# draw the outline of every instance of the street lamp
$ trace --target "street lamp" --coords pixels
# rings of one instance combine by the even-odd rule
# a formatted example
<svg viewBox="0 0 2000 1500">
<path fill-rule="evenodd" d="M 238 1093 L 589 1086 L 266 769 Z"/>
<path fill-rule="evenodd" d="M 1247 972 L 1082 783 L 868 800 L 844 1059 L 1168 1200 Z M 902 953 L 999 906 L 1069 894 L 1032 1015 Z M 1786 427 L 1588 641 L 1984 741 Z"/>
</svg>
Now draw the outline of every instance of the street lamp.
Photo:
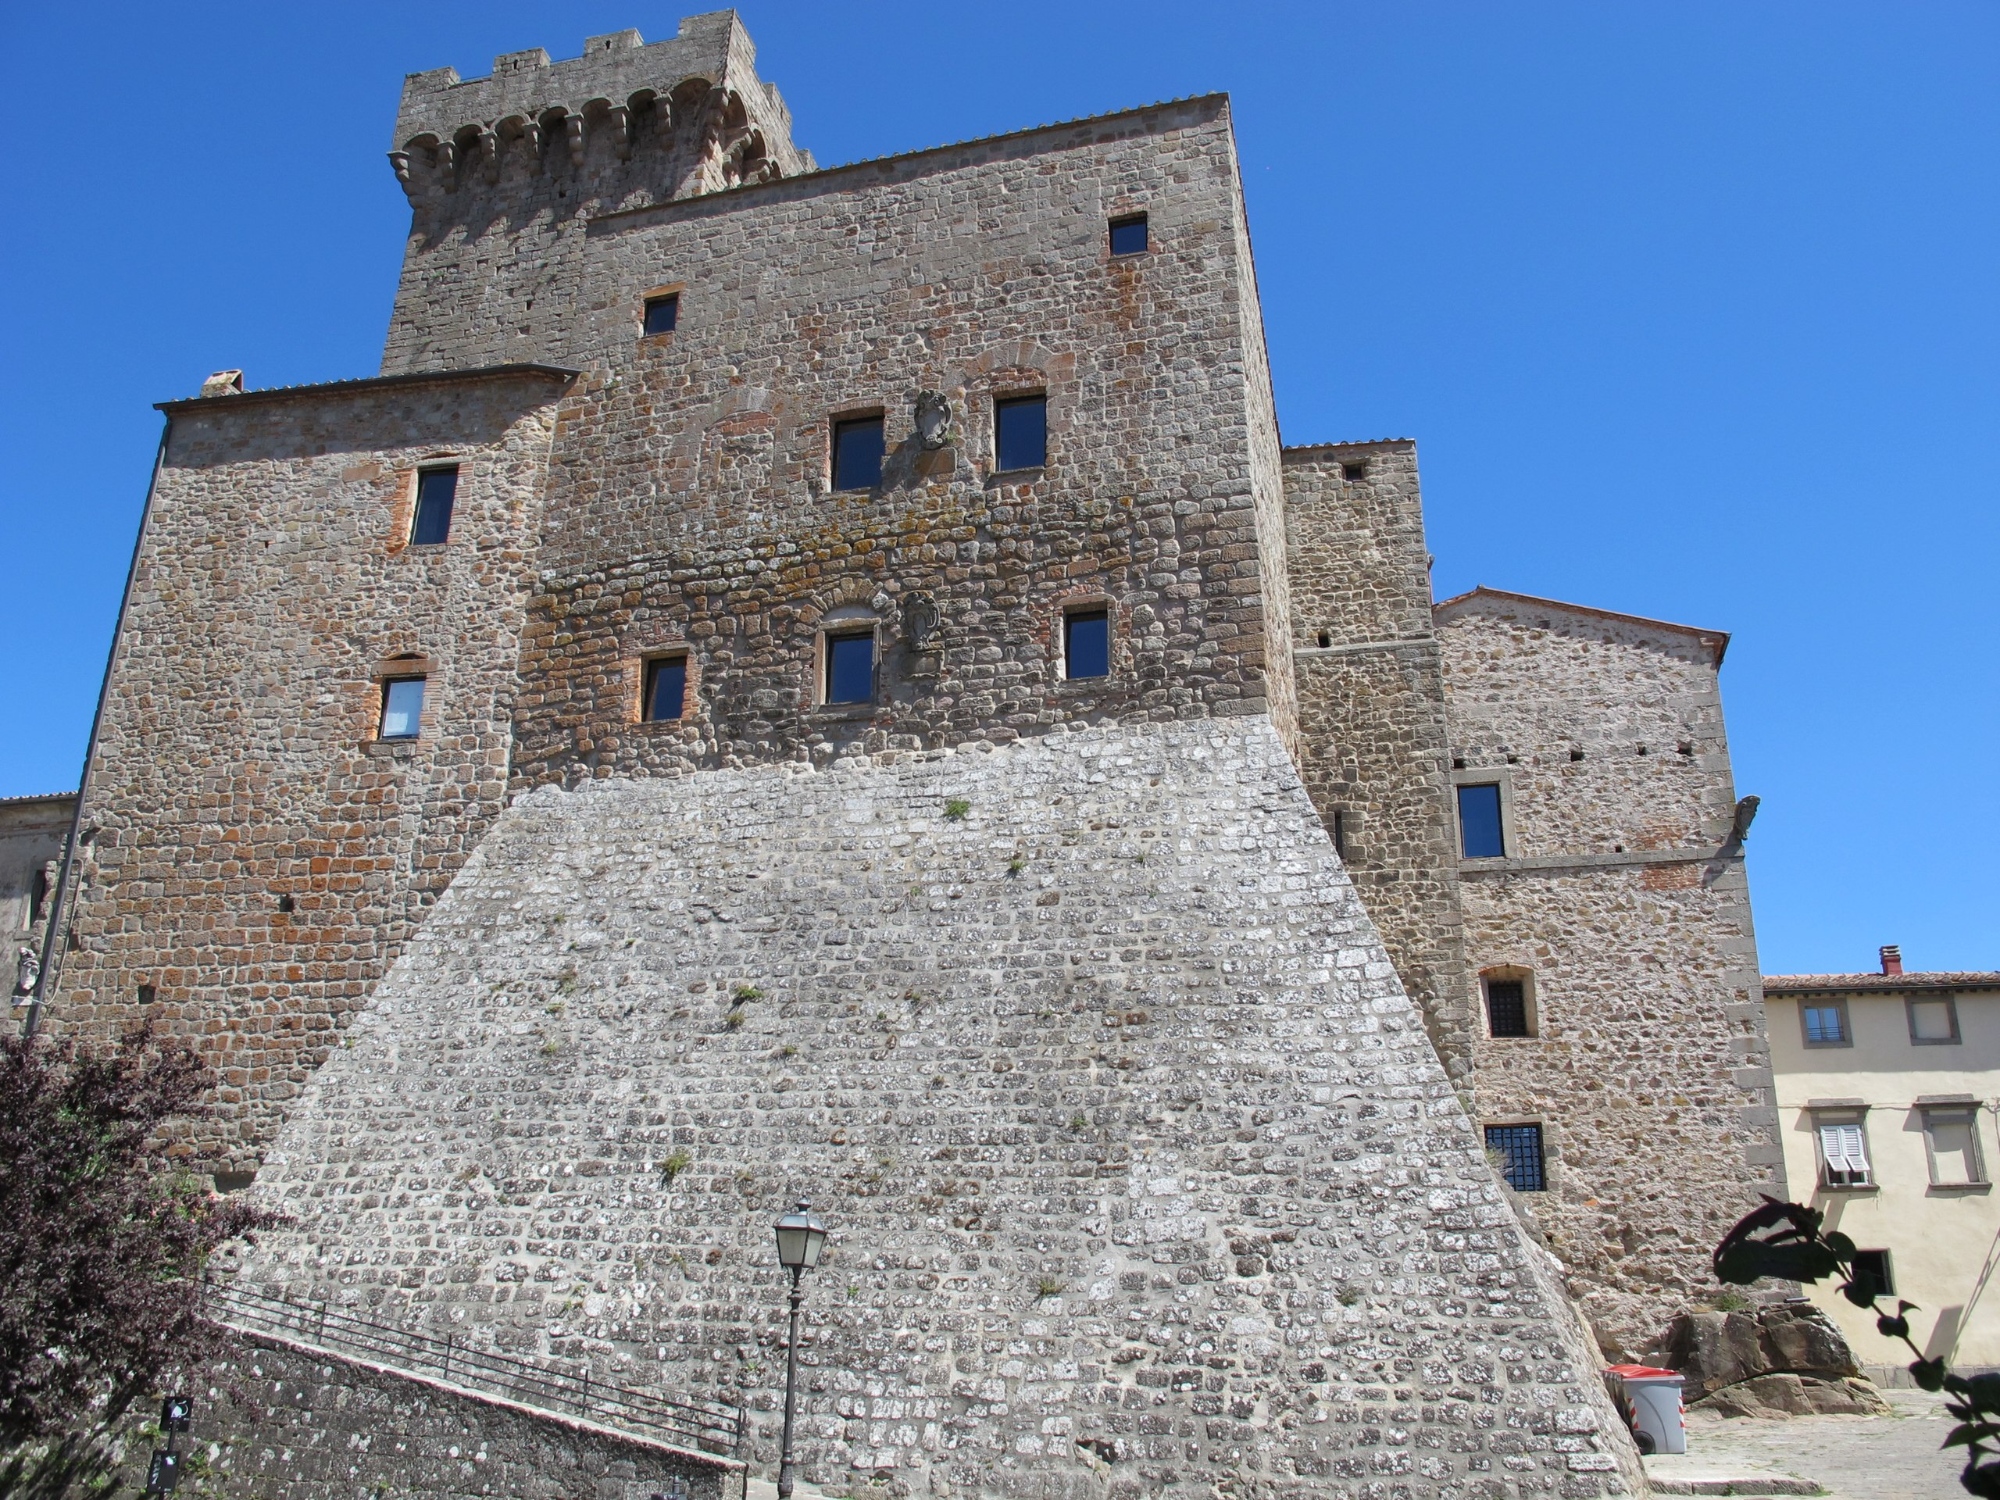
<svg viewBox="0 0 2000 1500">
<path fill-rule="evenodd" d="M 794 1489 L 793 1435 L 799 1314 L 803 1298 L 801 1274 L 818 1265 L 827 1234 L 825 1223 L 811 1211 L 808 1201 L 800 1198 L 792 1212 L 782 1217 L 775 1226 L 779 1261 L 790 1273 L 790 1331 L 787 1349 L 787 1374 L 780 1473 L 777 1485 L 778 1500 L 790 1500 Z"/>
</svg>

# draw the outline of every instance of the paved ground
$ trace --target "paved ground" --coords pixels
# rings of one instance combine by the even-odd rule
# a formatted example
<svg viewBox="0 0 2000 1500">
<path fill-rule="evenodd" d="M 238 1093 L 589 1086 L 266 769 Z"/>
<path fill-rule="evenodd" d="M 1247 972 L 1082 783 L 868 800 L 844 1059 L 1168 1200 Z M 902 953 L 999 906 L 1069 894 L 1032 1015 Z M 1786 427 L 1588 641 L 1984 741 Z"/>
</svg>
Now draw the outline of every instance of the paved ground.
<svg viewBox="0 0 2000 1500">
<path fill-rule="evenodd" d="M 1722 1418 L 1700 1413 L 1690 1415 L 1688 1454 L 1645 1459 L 1648 1476 L 1666 1481 L 1728 1478 L 1813 1479 L 1839 1500 L 1951 1500 L 1965 1495 L 1957 1480 L 1961 1464 L 1939 1448 L 1952 1423 L 1943 1413 L 1941 1397 L 1913 1390 L 1883 1391 L 1897 1413 L 1889 1417 L 1802 1417 L 1785 1420 Z"/>
</svg>

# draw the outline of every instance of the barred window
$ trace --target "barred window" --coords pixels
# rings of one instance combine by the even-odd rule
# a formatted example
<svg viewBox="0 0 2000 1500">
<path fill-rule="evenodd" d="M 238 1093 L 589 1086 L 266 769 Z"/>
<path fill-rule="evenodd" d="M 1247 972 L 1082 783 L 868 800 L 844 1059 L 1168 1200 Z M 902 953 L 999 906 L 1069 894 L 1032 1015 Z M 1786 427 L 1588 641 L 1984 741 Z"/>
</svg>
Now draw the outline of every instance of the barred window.
<svg viewBox="0 0 2000 1500">
<path fill-rule="evenodd" d="M 1538 1124 L 1519 1125 L 1489 1125 L 1483 1129 L 1488 1152 L 1498 1158 L 1496 1166 L 1510 1186 L 1519 1192 L 1537 1192 L 1547 1190 L 1542 1126 Z"/>
</svg>

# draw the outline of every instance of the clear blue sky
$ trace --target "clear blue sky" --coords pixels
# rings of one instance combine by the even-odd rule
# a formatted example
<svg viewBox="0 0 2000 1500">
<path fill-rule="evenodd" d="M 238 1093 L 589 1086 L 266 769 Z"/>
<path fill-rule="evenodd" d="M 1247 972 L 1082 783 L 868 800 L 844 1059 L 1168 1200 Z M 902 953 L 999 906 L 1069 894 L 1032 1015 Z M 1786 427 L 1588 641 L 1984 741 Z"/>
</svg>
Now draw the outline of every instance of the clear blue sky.
<svg viewBox="0 0 2000 1500">
<path fill-rule="evenodd" d="M 1733 632 L 1724 683 L 1740 791 L 1763 796 L 1750 867 L 1766 972 L 1871 967 L 1877 944 L 1900 941 L 1913 967 L 2000 969 L 1996 880 L 2000 499 L 2000 8 L 1991 3 L 1201 5 L 748 3 L 739 7 L 808 147 L 833 164 L 1218 88 L 1232 93 L 1285 441 L 1411 436 L 1418 439 L 1439 596 L 1484 583 Z M 462 5 L 10 5 L 0 27 L 15 79 L 9 227 L 0 244 L 6 357 L 0 503 L 12 622 L 0 640 L 9 721 L 0 745 L 0 795 L 74 786 L 159 425 L 152 401 L 192 394 L 207 371 L 241 365 L 255 387 L 374 373 L 409 213 L 384 158 L 403 73 L 447 64 L 479 77 L 496 53 L 538 45 L 574 57 L 586 35 L 636 26 L 651 40 L 673 34 L 679 10 L 650 0 Z"/>
</svg>

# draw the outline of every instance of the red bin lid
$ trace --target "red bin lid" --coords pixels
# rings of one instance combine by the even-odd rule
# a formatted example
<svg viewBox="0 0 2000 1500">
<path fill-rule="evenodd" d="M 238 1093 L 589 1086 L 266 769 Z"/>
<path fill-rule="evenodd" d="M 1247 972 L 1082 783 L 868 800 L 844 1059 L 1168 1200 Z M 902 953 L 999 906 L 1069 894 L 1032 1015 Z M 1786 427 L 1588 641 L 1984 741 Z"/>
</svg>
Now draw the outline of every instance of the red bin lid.
<svg viewBox="0 0 2000 1500">
<path fill-rule="evenodd" d="M 1675 1380 L 1684 1380 L 1682 1373 L 1677 1371 L 1635 1364 L 1614 1364 L 1607 1367 L 1610 1372 L 1626 1379 L 1650 1379 L 1669 1378 Z"/>
</svg>

